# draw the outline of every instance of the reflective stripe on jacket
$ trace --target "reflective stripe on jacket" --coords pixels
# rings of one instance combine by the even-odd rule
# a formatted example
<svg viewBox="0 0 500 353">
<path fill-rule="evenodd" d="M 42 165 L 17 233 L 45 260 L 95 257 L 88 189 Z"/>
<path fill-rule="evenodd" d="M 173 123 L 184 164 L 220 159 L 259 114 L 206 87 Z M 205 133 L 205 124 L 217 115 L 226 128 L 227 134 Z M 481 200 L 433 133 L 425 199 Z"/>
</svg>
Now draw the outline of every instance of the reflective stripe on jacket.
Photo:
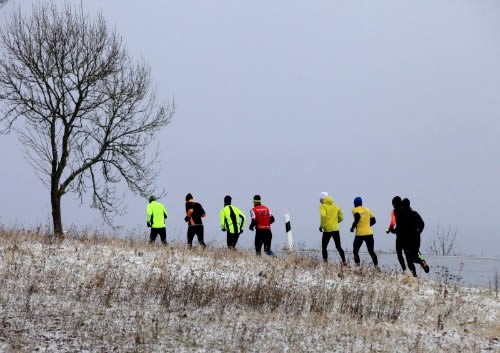
<svg viewBox="0 0 500 353">
<path fill-rule="evenodd" d="M 236 207 L 232 205 L 226 205 L 220 212 L 220 224 L 222 229 L 225 229 L 230 232 L 228 233 L 237 234 L 241 233 L 244 227 L 245 222 L 246 218 L 243 212 Z"/>
</svg>

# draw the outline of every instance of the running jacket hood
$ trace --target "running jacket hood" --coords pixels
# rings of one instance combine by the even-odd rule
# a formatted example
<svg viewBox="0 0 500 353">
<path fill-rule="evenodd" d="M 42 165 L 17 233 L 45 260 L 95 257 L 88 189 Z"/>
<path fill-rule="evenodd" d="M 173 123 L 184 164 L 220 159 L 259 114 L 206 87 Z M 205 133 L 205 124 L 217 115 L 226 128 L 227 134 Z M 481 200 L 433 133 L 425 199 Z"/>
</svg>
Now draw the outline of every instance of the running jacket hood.
<svg viewBox="0 0 500 353">
<path fill-rule="evenodd" d="M 330 196 L 326 196 L 323 200 L 323 202 L 321 203 L 332 205 L 333 203 L 333 198 Z"/>
</svg>

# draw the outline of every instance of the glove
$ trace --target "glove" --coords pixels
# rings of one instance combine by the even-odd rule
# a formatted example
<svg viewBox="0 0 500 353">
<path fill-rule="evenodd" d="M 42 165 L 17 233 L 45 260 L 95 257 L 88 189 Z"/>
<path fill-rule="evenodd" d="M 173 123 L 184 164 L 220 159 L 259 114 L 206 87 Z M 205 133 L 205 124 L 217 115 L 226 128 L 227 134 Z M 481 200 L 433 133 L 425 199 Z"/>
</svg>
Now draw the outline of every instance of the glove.
<svg viewBox="0 0 500 353">
<path fill-rule="evenodd" d="M 354 232 L 354 228 L 352 226 L 350 230 L 351 233 Z"/>
<path fill-rule="evenodd" d="M 388 227 L 385 232 L 388 234 L 390 233 L 390 229 Z"/>
<path fill-rule="evenodd" d="M 184 219 L 185 222 L 189 222 L 189 216 L 186 216 Z"/>
<path fill-rule="evenodd" d="M 224 228 L 221 229 L 223 230 L 221 231 L 226 232 L 226 229 Z"/>
<path fill-rule="evenodd" d="M 254 227 L 252 224 L 249 228 L 250 231 L 254 231 Z"/>
<path fill-rule="evenodd" d="M 150 228 L 151 226 L 150 222 L 147 222 L 147 227 Z"/>
<path fill-rule="evenodd" d="M 323 232 L 323 229 L 320 225 L 319 230 L 321 232 Z"/>
<path fill-rule="evenodd" d="M 240 235 L 243 233 L 243 229 L 237 234 Z"/>
</svg>

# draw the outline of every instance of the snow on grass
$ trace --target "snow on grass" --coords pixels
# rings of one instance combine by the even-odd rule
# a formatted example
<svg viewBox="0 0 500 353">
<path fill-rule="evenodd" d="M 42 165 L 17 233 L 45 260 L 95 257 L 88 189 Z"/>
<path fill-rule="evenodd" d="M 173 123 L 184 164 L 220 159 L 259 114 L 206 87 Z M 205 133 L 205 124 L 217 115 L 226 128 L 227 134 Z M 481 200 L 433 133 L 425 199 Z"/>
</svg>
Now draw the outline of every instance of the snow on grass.
<svg viewBox="0 0 500 353">
<path fill-rule="evenodd" d="M 0 235 L 0 351 L 52 351 L 229 352 L 481 352 L 500 351 L 500 303 L 497 293 L 487 289 L 459 287 L 444 272 L 439 281 L 420 279 L 378 271 L 370 267 L 352 268 L 323 263 L 307 257 L 290 254 L 284 258 L 260 257 L 248 253 L 223 249 L 190 250 L 180 245 L 165 246 L 92 237 L 68 238 L 60 242 L 46 237 L 3 231 Z"/>
</svg>

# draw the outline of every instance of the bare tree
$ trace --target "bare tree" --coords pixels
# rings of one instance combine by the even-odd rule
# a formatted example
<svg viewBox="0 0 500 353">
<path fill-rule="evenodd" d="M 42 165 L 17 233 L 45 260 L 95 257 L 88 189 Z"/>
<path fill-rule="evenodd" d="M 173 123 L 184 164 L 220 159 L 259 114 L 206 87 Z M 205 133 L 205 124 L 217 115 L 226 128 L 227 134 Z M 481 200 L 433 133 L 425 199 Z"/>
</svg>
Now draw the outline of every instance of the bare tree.
<svg viewBox="0 0 500 353">
<path fill-rule="evenodd" d="M 148 147 L 153 141 L 156 133 L 170 122 L 174 112 L 173 104 L 159 104 L 151 87 L 150 68 L 144 63 L 134 63 L 127 54 L 120 36 L 108 28 L 102 14 L 92 18 L 68 3 L 59 7 L 52 2 L 34 6 L 30 15 L 25 15 L 19 10 L 15 11 L 10 22 L 3 26 L 0 35 L 0 102 L 5 103 L 5 116 L 0 116 L 3 132 L 17 131 L 26 156 L 42 181 L 50 190 L 53 226 L 55 235 L 62 236 L 61 197 L 69 192 L 76 193 L 82 203 L 85 195 L 90 194 L 91 206 L 100 210 L 105 220 L 110 223 L 110 215 L 121 210 L 122 196 L 117 195 L 118 184 L 125 183 L 133 193 L 145 196 L 153 191 L 158 151 L 148 152 Z"/>
<path fill-rule="evenodd" d="M 446 256 L 451 255 L 456 255 L 457 239 L 456 239 L 458 232 L 457 228 L 453 229 L 449 225 L 447 229 L 441 226 L 437 226 L 436 230 L 432 239 L 428 243 L 427 251 L 431 254 L 438 255 Z"/>
</svg>

